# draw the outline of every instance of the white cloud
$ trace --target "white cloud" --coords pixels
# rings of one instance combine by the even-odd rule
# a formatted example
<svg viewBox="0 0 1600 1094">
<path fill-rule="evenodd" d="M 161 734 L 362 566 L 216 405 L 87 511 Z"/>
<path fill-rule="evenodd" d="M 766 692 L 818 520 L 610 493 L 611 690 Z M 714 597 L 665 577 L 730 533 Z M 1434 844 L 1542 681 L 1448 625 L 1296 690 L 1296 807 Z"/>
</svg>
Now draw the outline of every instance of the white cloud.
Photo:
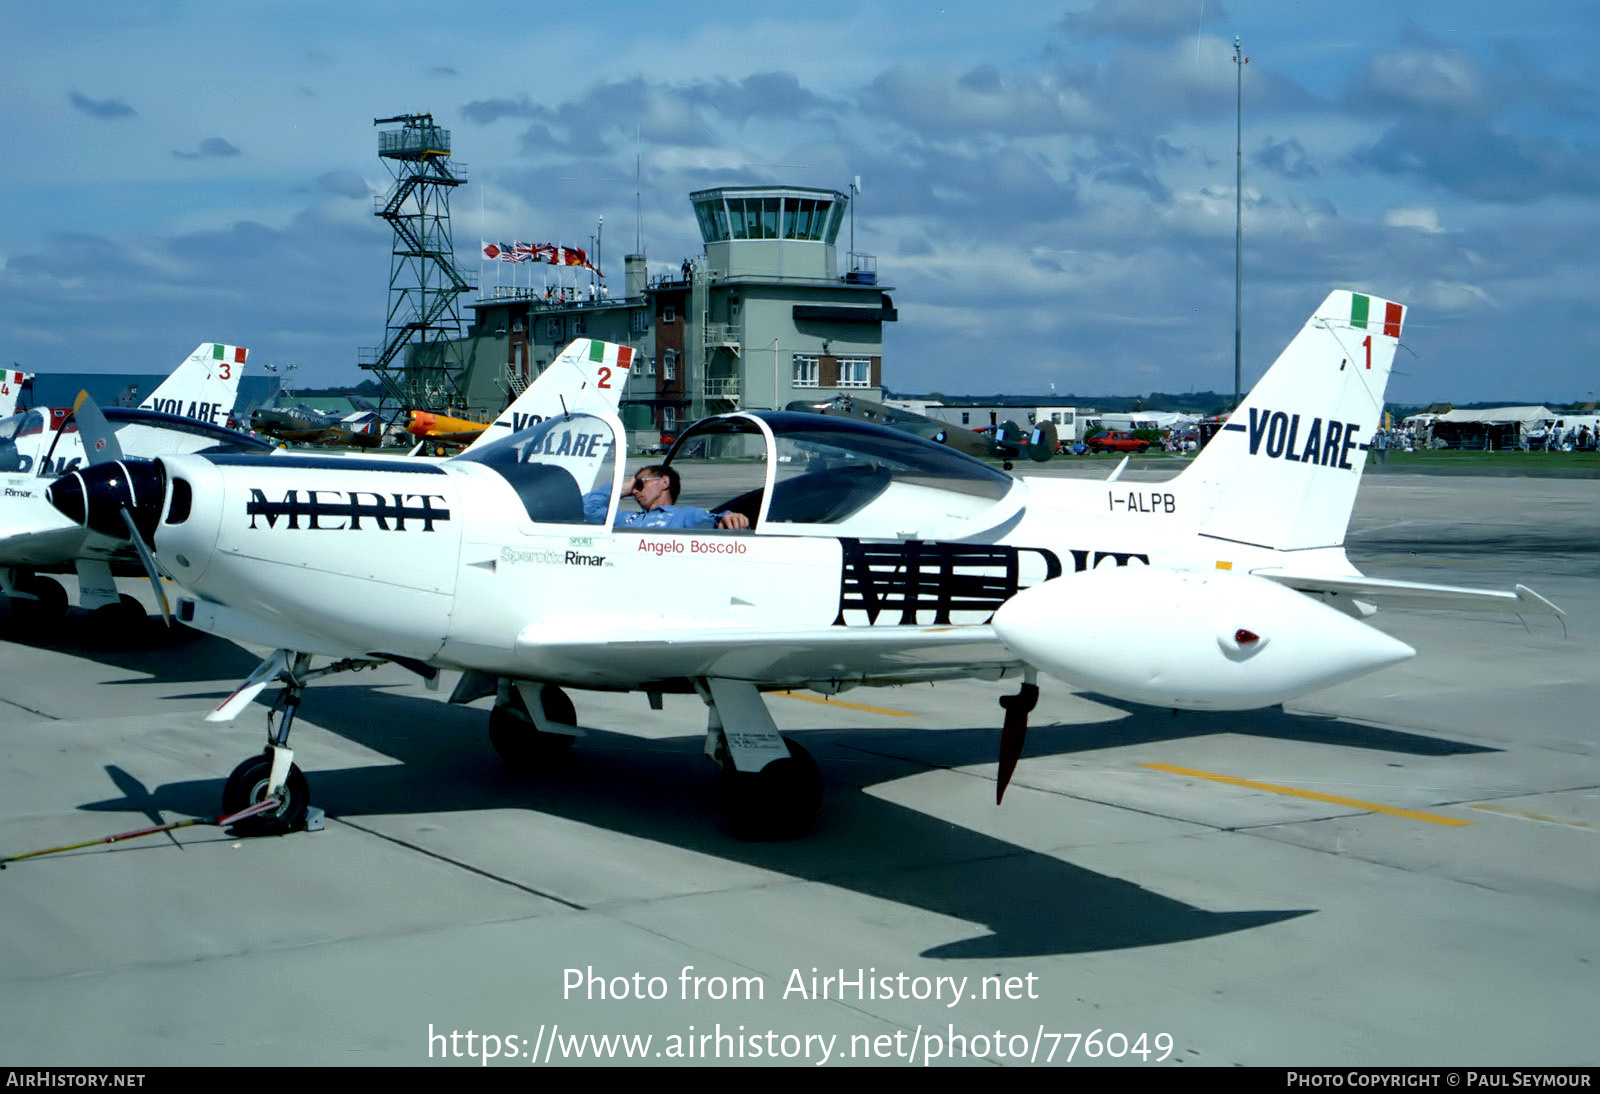
<svg viewBox="0 0 1600 1094">
<path fill-rule="evenodd" d="M 1403 206 L 1389 209 L 1383 216 L 1384 227 L 1407 229 L 1433 234 L 1442 232 L 1438 213 L 1435 208 L 1423 206 Z"/>
</svg>

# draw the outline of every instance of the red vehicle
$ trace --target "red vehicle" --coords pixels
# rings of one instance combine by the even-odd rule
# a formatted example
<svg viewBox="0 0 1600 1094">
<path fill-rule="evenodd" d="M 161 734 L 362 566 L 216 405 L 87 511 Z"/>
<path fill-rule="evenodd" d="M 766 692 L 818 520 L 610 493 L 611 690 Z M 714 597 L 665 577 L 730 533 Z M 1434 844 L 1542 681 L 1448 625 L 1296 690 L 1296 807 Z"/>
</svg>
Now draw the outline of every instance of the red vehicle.
<svg viewBox="0 0 1600 1094">
<path fill-rule="evenodd" d="M 1143 453 L 1149 446 L 1149 442 L 1126 431 L 1104 431 L 1086 439 L 1085 444 L 1094 452 L 1130 452 Z"/>
</svg>

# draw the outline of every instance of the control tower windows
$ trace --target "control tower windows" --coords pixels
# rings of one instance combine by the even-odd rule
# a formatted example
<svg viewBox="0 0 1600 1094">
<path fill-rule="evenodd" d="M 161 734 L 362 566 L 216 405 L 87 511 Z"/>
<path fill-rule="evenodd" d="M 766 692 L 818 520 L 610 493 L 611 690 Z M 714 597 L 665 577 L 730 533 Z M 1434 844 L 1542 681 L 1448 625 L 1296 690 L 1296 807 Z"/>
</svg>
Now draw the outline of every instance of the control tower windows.
<svg viewBox="0 0 1600 1094">
<path fill-rule="evenodd" d="M 732 196 L 719 192 L 697 202 L 694 207 L 703 239 L 708 243 L 738 240 L 782 239 L 833 242 L 847 205 L 830 197 L 804 197 L 792 194 Z"/>
</svg>

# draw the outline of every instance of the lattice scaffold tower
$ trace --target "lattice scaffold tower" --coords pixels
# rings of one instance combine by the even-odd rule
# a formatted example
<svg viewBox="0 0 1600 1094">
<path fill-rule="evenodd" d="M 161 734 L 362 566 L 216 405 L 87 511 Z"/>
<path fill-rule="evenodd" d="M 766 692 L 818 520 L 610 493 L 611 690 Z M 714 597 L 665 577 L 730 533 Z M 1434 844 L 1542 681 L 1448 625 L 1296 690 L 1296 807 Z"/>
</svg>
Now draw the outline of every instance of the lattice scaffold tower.
<svg viewBox="0 0 1600 1094">
<path fill-rule="evenodd" d="M 449 192 L 466 181 L 464 165 L 450 163 L 450 132 L 435 126 L 431 114 L 412 114 L 374 120 L 374 125 L 401 125 L 379 133 L 379 154 L 395 180 L 388 195 L 375 200 L 375 214 L 393 226 L 393 241 L 385 345 L 362 353 L 361 368 L 372 371 L 384 387 L 382 402 L 415 409 L 446 410 L 463 405 L 465 363 L 461 356 L 461 296 L 475 288 L 455 266 L 449 214 Z"/>
</svg>

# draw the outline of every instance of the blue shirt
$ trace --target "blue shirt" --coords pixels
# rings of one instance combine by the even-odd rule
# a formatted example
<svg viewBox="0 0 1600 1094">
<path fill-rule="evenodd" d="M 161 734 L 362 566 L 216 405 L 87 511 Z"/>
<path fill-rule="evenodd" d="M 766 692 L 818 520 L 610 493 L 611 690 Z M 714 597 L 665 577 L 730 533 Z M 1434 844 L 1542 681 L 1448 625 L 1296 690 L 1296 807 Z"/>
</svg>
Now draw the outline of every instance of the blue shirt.
<svg viewBox="0 0 1600 1094">
<path fill-rule="evenodd" d="M 715 527 L 717 518 L 709 511 L 700 507 L 668 505 L 647 511 L 619 512 L 614 527 L 678 529 L 702 529 Z M 583 496 L 585 514 L 590 523 L 601 523 L 610 499 L 610 491 L 602 487 Z"/>
<path fill-rule="evenodd" d="M 646 511 L 641 511 L 619 516 L 615 523 L 616 527 L 683 529 L 699 529 L 716 527 L 716 518 L 708 510 L 698 507 L 669 505 Z"/>
</svg>

